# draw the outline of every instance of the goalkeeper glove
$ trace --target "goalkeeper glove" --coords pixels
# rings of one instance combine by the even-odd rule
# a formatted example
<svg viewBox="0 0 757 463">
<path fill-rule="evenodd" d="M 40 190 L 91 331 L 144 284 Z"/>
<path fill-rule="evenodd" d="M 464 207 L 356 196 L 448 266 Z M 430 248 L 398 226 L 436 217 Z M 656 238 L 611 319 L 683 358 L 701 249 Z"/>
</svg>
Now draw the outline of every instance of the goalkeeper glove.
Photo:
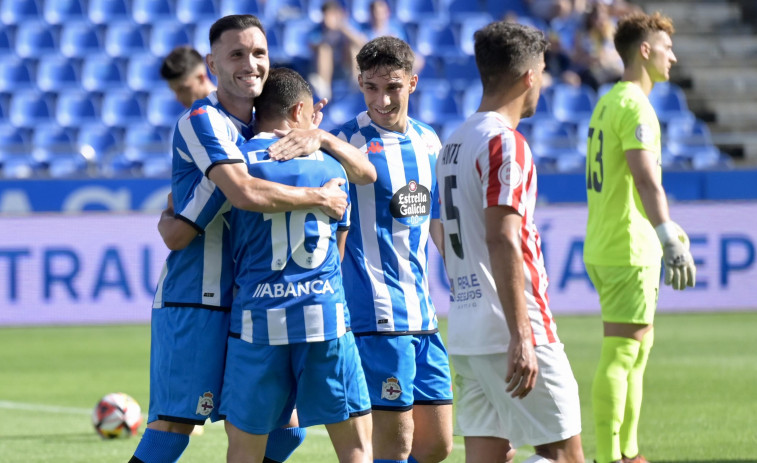
<svg viewBox="0 0 757 463">
<path fill-rule="evenodd" d="M 679 225 L 672 221 L 668 221 L 658 225 L 655 229 L 663 248 L 663 260 L 665 268 L 665 284 L 670 285 L 676 290 L 683 290 L 686 286 L 695 287 L 696 269 L 694 262 L 689 250 L 690 244 L 688 236 Z"/>
</svg>

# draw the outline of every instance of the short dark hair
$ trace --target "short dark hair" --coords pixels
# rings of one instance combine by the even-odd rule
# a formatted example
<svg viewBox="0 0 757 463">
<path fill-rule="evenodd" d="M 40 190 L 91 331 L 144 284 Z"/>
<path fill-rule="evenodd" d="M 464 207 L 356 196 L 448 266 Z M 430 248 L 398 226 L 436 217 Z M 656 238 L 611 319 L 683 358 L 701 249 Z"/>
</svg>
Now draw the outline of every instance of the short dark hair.
<svg viewBox="0 0 757 463">
<path fill-rule="evenodd" d="M 265 35 L 265 30 L 259 19 L 253 15 L 245 14 L 247 15 L 227 15 L 217 20 L 211 27 L 209 33 L 209 40 L 211 47 L 219 39 L 222 34 L 228 30 L 244 30 L 249 28 L 256 27 Z"/>
<path fill-rule="evenodd" d="M 671 19 L 657 12 L 651 15 L 643 13 L 636 13 L 621 18 L 618 24 L 614 39 L 614 45 L 626 66 L 630 63 L 633 57 L 633 50 L 637 47 L 653 33 L 662 31 L 672 36 L 675 30 Z"/>
<path fill-rule="evenodd" d="M 412 75 L 415 56 L 410 46 L 404 41 L 398 38 L 390 36 L 383 36 L 374 39 L 365 44 L 358 53 L 356 59 L 359 71 L 362 72 L 374 69 L 385 68 L 389 70 L 403 70 Z"/>
<path fill-rule="evenodd" d="M 181 78 L 185 78 L 201 64 L 205 64 L 203 58 L 197 50 L 187 45 L 175 47 L 164 59 L 160 69 L 160 74 L 163 79 L 168 81 Z"/>
<path fill-rule="evenodd" d="M 255 98 L 254 104 L 256 116 L 262 119 L 275 118 L 286 118 L 290 109 L 301 100 L 313 98 L 310 86 L 300 74 L 291 69 L 283 67 L 271 68 L 261 94 Z"/>
<path fill-rule="evenodd" d="M 485 92 L 489 88 L 495 88 L 501 85 L 510 84 L 528 70 L 539 59 L 543 60 L 543 56 L 548 47 L 548 43 L 541 31 L 532 27 L 505 21 L 496 21 L 475 32 L 474 37 L 475 58 Z"/>
</svg>

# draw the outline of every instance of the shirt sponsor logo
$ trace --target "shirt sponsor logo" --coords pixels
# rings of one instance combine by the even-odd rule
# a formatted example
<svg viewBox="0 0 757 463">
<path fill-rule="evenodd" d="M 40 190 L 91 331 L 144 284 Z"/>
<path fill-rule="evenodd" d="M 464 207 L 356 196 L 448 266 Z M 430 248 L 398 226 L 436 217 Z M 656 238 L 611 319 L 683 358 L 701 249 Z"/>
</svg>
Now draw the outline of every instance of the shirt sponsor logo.
<svg viewBox="0 0 757 463">
<path fill-rule="evenodd" d="M 284 283 L 259 283 L 252 297 L 257 298 L 263 298 L 302 297 L 303 295 L 318 294 L 334 294 L 335 292 L 328 280 L 319 280 Z"/>
<path fill-rule="evenodd" d="M 393 217 L 405 225 L 416 225 L 425 221 L 430 213 L 431 205 L 431 196 L 429 190 L 424 186 L 419 184 L 412 179 L 407 185 L 399 189 L 393 196 L 390 202 L 390 212 Z"/>
</svg>

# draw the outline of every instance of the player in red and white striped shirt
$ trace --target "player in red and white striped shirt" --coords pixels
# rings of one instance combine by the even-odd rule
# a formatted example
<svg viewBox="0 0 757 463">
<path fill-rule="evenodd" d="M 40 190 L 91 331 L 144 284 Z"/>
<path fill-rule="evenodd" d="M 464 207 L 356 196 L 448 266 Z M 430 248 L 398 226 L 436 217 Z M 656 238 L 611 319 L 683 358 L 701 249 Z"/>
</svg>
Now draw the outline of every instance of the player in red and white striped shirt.
<svg viewBox="0 0 757 463">
<path fill-rule="evenodd" d="M 483 95 L 480 107 L 447 141 L 437 162 L 437 174 L 441 195 L 445 262 L 451 285 L 448 340 L 448 349 L 456 370 L 457 402 L 456 434 L 465 435 L 466 461 L 510 461 L 517 447 L 527 444 L 535 447 L 536 453 L 527 462 L 582 462 L 580 410 L 577 385 L 557 334 L 547 295 L 548 284 L 539 235 L 533 220 L 537 194 L 537 176 L 531 151 L 523 136 L 515 130 L 521 118 L 533 116 L 540 92 L 546 43 L 541 32 L 529 27 L 496 21 L 474 35 L 476 58 L 483 84 Z"/>
</svg>

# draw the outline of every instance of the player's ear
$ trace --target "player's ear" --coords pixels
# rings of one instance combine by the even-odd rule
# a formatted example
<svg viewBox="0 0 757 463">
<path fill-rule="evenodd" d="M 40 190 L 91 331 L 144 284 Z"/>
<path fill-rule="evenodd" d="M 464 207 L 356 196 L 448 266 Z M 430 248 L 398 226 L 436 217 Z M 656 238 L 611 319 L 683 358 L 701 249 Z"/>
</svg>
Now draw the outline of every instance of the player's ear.
<svg viewBox="0 0 757 463">
<path fill-rule="evenodd" d="M 417 74 L 413 74 L 410 79 L 409 86 L 409 93 L 413 93 L 416 90 L 418 81 L 418 76 Z"/>
<path fill-rule="evenodd" d="M 216 73 L 214 65 L 214 62 L 212 54 L 207 54 L 205 59 L 206 61 L 207 66 L 211 73 L 215 75 Z"/>
<path fill-rule="evenodd" d="M 529 68 L 524 74 L 522 78 L 523 82 L 527 89 L 531 88 L 535 85 L 536 73 L 533 68 Z"/>
<path fill-rule="evenodd" d="M 649 57 L 651 50 L 651 44 L 647 41 L 642 41 L 640 45 L 639 46 L 639 51 L 643 59 L 649 59 Z"/>
<path fill-rule="evenodd" d="M 289 117 L 290 119 L 300 125 L 302 121 L 303 115 L 304 101 L 299 101 L 290 108 Z"/>
</svg>

